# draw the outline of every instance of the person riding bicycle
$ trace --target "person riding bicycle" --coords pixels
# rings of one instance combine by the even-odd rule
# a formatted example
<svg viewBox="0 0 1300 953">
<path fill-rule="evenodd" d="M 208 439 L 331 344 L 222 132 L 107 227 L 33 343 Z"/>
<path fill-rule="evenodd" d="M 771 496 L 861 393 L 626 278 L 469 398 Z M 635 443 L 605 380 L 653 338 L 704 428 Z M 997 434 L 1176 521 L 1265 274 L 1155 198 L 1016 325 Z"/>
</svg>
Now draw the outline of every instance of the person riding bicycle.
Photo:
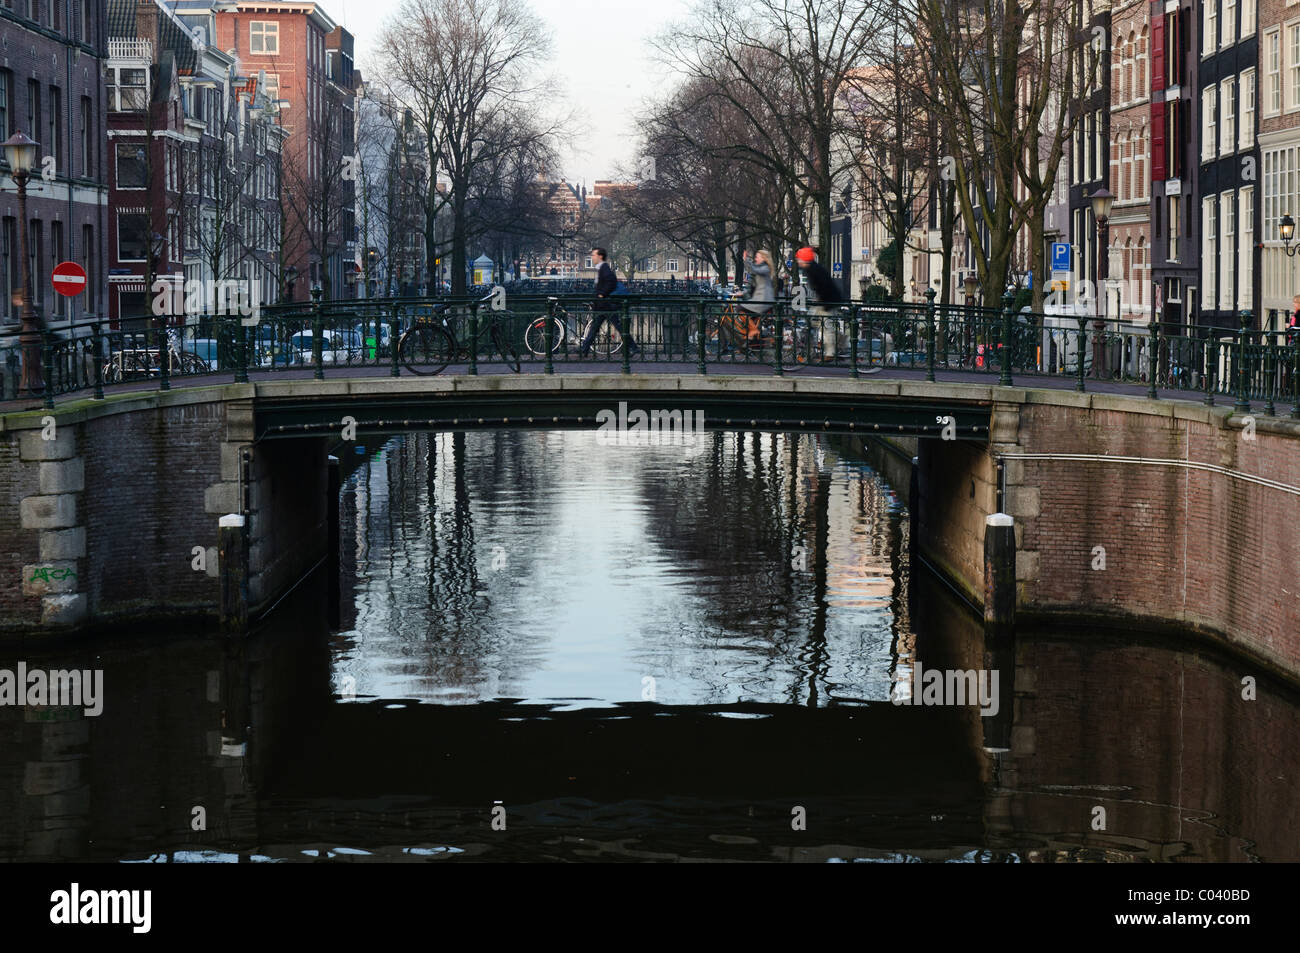
<svg viewBox="0 0 1300 953">
<path fill-rule="evenodd" d="M 773 257 L 767 249 L 760 249 L 755 254 L 752 261 L 748 249 L 743 254 L 747 284 L 752 283 L 752 291 L 741 305 L 750 314 L 747 337 L 752 344 L 760 337 L 759 318 L 772 310 L 775 300 Z"/>
</svg>

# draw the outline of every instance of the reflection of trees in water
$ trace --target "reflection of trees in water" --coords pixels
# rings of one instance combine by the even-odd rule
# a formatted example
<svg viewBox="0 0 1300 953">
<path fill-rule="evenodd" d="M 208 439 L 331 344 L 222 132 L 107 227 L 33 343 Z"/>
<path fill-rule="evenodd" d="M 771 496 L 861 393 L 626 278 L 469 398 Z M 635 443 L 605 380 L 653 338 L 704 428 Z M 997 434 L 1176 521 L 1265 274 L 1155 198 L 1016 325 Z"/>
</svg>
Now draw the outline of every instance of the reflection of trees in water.
<svg viewBox="0 0 1300 953">
<path fill-rule="evenodd" d="M 676 486 L 664 486 L 660 473 L 643 487 L 651 538 L 683 566 L 694 568 L 707 591 L 702 601 L 700 634 L 710 631 L 742 636 L 763 658 L 755 672 L 769 685 L 789 681 L 784 694 L 792 704 L 825 705 L 832 660 L 828 636 L 832 604 L 832 578 L 849 580 L 864 566 L 888 556 L 891 577 L 897 582 L 903 542 L 883 484 L 867 469 L 838 479 L 824 438 L 812 435 L 713 432 L 707 454 L 699 467 L 683 468 Z M 853 551 L 831 558 L 831 498 L 846 494 L 851 509 L 850 525 L 836 526 L 837 540 L 849 539 Z M 897 603 L 899 588 L 895 583 L 890 592 L 891 603 Z M 791 660 L 798 661 L 791 680 Z"/>
<path fill-rule="evenodd" d="M 415 673 L 438 685 L 476 686 L 488 679 L 485 665 L 502 656 L 502 644 L 510 634 L 494 623 L 490 581 L 493 552 L 498 545 L 509 562 L 501 571 L 516 586 L 530 573 L 527 560 L 508 558 L 518 523 L 518 501 L 525 501 L 532 515 L 553 503 L 538 485 L 546 435 L 524 438 L 516 431 L 476 433 L 413 433 L 392 438 L 384 447 L 383 459 L 363 466 L 343 490 L 342 549 L 354 553 L 359 613 L 368 616 L 363 627 L 401 640 Z"/>
</svg>

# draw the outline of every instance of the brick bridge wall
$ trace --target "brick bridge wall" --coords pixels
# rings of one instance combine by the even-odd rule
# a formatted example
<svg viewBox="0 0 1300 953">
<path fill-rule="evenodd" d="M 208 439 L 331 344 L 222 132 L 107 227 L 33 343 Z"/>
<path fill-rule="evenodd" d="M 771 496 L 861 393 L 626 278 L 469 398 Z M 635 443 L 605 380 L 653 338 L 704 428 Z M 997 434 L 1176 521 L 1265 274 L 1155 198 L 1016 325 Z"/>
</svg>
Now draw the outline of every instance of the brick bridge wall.
<svg viewBox="0 0 1300 953">
<path fill-rule="evenodd" d="M 242 510 L 240 452 L 252 439 L 252 401 L 233 399 L 230 388 L 188 390 L 60 407 L 52 432 L 41 427 L 42 412 L 13 416 L 0 436 L 0 633 L 83 625 L 113 625 L 136 619 L 163 622 L 198 616 L 214 618 L 219 598 L 217 567 L 218 517 Z M 303 439 L 258 446 L 251 457 L 249 586 L 251 610 L 265 608 L 326 555 L 326 451 L 324 439 Z M 202 548 L 205 568 L 195 569 L 195 547 Z"/>
<path fill-rule="evenodd" d="M 996 454 L 1006 454 L 1006 510 L 1017 519 L 1019 610 L 1028 617 L 1088 617 L 1111 625 L 1167 623 L 1217 637 L 1292 675 L 1300 674 L 1300 495 L 1217 472 L 1163 465 L 1094 461 L 1014 459 L 1016 454 L 1061 453 L 1199 462 L 1300 488 L 1300 423 L 1255 415 L 1252 428 L 1227 408 L 1110 396 L 1028 391 L 1023 403 L 994 403 L 991 446 L 924 440 L 919 445 L 920 487 L 918 545 L 922 554 L 978 603 L 982 601 L 984 517 L 996 509 Z"/>
</svg>

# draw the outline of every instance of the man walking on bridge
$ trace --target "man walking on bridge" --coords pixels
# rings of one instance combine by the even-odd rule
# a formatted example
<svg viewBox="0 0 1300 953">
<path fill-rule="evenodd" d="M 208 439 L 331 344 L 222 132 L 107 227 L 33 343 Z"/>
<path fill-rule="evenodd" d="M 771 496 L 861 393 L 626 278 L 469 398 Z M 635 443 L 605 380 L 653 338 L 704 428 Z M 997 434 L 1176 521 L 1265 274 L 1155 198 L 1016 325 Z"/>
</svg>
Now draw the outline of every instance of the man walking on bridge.
<svg viewBox="0 0 1300 953">
<path fill-rule="evenodd" d="M 585 357 L 589 353 L 593 342 L 605 321 L 617 326 L 615 315 L 619 306 L 608 298 L 617 288 L 618 282 L 612 266 L 608 263 L 606 249 L 599 247 L 591 249 L 592 260 L 598 264 L 595 292 L 597 300 L 593 307 L 595 312 L 590 326 L 579 348 L 579 357 Z M 621 330 L 630 356 L 635 355 L 639 349 L 632 337 L 629 329 Z"/>
</svg>

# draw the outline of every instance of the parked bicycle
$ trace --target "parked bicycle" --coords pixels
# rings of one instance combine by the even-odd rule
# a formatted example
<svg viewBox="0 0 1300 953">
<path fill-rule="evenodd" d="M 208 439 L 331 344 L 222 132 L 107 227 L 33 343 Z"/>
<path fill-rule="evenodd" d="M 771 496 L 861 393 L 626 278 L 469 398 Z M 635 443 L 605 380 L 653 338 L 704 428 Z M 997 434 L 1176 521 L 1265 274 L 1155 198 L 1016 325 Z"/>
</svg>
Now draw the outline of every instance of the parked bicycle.
<svg viewBox="0 0 1300 953">
<path fill-rule="evenodd" d="M 115 383 L 124 381 L 146 379 L 161 375 L 160 347 L 125 347 L 113 352 L 103 368 L 102 375 L 105 383 Z M 172 375 L 206 374 L 210 369 L 207 361 L 196 353 L 171 347 L 168 351 L 168 372 Z"/>
<path fill-rule="evenodd" d="M 400 337 L 398 343 L 399 358 L 408 370 L 416 374 L 438 374 L 454 361 L 466 361 L 471 353 L 478 353 L 479 343 L 485 329 L 495 351 L 514 373 L 521 372 L 520 354 L 509 339 L 508 322 L 513 316 L 510 311 L 494 311 L 490 309 L 479 309 L 477 326 L 470 340 L 463 346 L 456 337 L 451 322 L 452 311 L 447 304 L 433 306 L 429 314 L 417 315 L 413 323 Z M 486 303 L 494 297 L 490 294 L 481 299 L 480 303 Z"/>
<path fill-rule="evenodd" d="M 777 366 L 776 319 L 773 313 L 757 316 L 740 307 L 737 302 L 733 301 L 707 316 L 705 326 L 707 346 L 736 363 L 757 362 Z M 799 370 L 808 363 L 811 339 L 810 328 L 807 319 L 787 317 L 783 323 L 781 361 L 783 369 L 790 371 Z M 689 345 L 696 346 L 698 339 L 698 331 L 693 323 L 688 334 Z"/>
<path fill-rule="evenodd" d="M 594 310 L 589 303 L 580 324 L 577 318 L 557 303 L 553 315 L 540 317 L 529 324 L 525 331 L 524 342 L 529 351 L 540 358 L 546 355 L 546 324 L 551 321 L 551 351 L 567 350 L 569 346 L 578 347 L 589 331 L 595 316 Z M 605 321 L 592 344 L 592 348 L 597 357 L 608 358 L 621 352 L 623 344 L 621 335 L 610 321 Z"/>
</svg>

